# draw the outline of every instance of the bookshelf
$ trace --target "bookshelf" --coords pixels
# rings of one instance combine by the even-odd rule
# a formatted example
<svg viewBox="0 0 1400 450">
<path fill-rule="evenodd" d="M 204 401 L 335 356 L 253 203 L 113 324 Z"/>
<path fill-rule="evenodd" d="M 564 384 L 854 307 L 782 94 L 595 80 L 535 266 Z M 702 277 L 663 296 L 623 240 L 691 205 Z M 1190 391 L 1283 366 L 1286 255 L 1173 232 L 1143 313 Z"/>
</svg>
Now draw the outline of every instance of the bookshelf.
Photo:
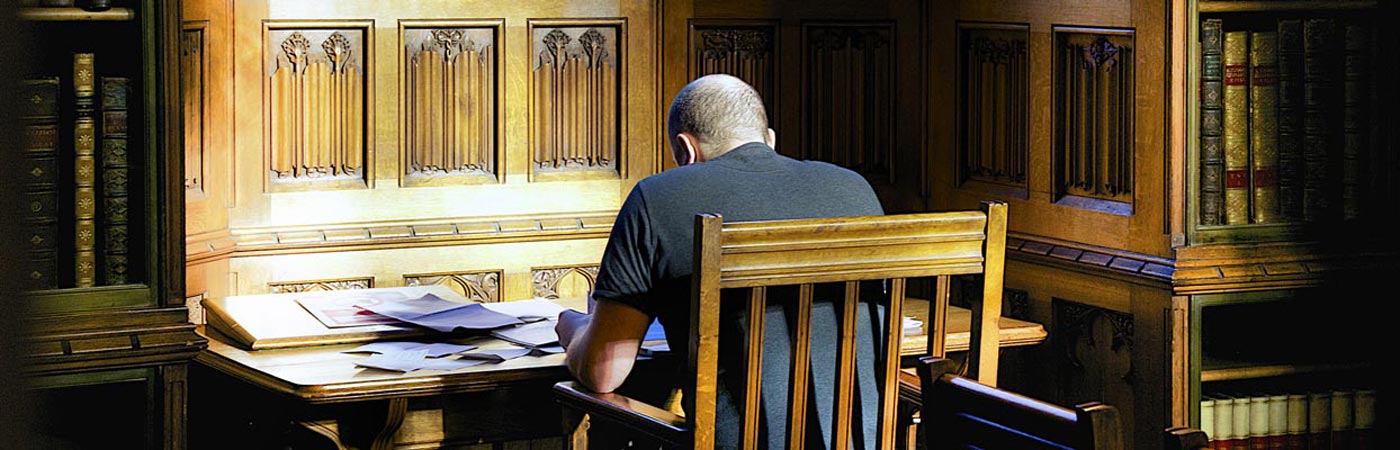
<svg viewBox="0 0 1400 450">
<path fill-rule="evenodd" d="M 1395 240 L 1386 227 L 1396 212 L 1399 155 L 1394 153 L 1392 104 L 1397 92 L 1382 74 L 1394 73 L 1396 32 L 1377 17 L 1393 16 L 1396 5 L 1373 1 L 1239 1 L 1207 0 L 1185 3 L 1184 201 L 1185 244 L 1177 248 L 1173 292 L 1187 301 L 1186 377 L 1181 417 L 1191 426 L 1202 427 L 1201 401 L 1215 395 L 1304 394 L 1382 389 L 1372 355 L 1365 350 L 1384 331 L 1383 319 L 1366 314 L 1366 301 L 1396 267 Z M 1228 220 L 1231 187 L 1239 192 L 1245 220 Z M 1230 163 L 1230 133 L 1236 135 L 1235 151 L 1246 159 Z M 1220 139 L 1220 156 L 1212 157 L 1211 139 Z M 1219 47 L 1211 48 L 1212 28 L 1218 26 Z M 1211 114 L 1221 114 L 1218 128 L 1211 128 Z M 1259 220 L 1259 206 L 1276 215 Z M 1218 216 L 1212 213 L 1211 201 L 1221 201 Z M 1265 45 L 1264 59 L 1256 54 L 1262 41 Z M 1232 128 L 1230 110 L 1239 106 L 1235 120 Z"/>
<path fill-rule="evenodd" d="M 23 98 L 38 106 L 25 105 L 24 169 L 29 178 L 8 188 L 24 191 L 26 210 L 5 212 L 25 216 L 26 260 L 19 262 L 29 287 L 22 295 L 26 339 L 30 345 L 26 375 L 37 400 L 35 421 L 46 447 L 183 448 L 187 365 L 206 342 L 195 333 L 184 304 L 182 143 L 179 63 L 180 3 L 176 0 L 118 0 L 107 10 L 33 7 L 20 8 L 17 17 L 27 30 L 28 60 L 20 62 L 27 79 Z"/>
</svg>

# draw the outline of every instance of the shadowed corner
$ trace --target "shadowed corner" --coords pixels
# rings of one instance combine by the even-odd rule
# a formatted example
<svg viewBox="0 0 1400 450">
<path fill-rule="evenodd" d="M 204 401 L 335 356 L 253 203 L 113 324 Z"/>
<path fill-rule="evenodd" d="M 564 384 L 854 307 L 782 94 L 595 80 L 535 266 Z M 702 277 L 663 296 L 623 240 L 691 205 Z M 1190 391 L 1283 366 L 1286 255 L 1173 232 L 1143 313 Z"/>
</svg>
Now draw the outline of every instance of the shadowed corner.
<svg viewBox="0 0 1400 450">
<path fill-rule="evenodd" d="M 18 269 L 17 262 L 22 261 L 18 214 L 0 214 L 0 271 L 0 315 L 0 405 L 0 440 L 8 448 L 26 449 L 35 447 L 29 426 L 30 398 L 22 383 L 22 363 L 20 338 L 24 333 L 19 328 L 23 314 L 20 309 Z M 27 38 L 16 17 L 17 2 L 0 2 L 0 62 L 0 92 L 10 94 L 15 91 L 28 59 L 25 51 Z M 0 180 L 19 180 L 19 139 L 18 108 L 0 108 Z M 0 203 L 6 211 L 18 211 L 20 191 L 13 189 L 0 189 Z M 13 100 L 13 94 L 4 96 Z"/>
</svg>

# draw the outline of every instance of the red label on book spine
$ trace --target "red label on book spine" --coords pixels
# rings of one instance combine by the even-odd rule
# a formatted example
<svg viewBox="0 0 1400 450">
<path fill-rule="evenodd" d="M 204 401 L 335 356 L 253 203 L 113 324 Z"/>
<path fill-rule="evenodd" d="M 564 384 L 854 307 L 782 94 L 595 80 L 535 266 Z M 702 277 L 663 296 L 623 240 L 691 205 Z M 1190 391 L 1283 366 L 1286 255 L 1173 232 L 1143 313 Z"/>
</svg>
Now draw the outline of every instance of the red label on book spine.
<svg viewBox="0 0 1400 450">
<path fill-rule="evenodd" d="M 1241 189 L 1249 187 L 1248 178 L 1248 170 L 1244 169 L 1238 169 L 1234 170 L 1226 170 L 1226 189 L 1237 188 Z"/>
<path fill-rule="evenodd" d="M 1255 187 L 1271 187 L 1276 185 L 1275 169 L 1271 168 L 1261 168 L 1255 170 L 1253 182 Z"/>
<path fill-rule="evenodd" d="M 1225 74 L 1224 81 L 1226 85 L 1233 86 L 1244 86 L 1248 84 L 1248 75 L 1247 66 L 1242 64 L 1235 65 L 1229 65 L 1225 66 Z"/>
</svg>

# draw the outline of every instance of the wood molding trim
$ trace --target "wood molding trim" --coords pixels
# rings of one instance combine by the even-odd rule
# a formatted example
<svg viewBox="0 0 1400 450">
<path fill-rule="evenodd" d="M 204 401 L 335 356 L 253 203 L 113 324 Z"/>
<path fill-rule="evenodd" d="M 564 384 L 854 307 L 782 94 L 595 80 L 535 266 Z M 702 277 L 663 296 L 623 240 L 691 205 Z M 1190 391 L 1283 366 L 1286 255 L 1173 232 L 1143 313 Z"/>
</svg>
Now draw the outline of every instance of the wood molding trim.
<svg viewBox="0 0 1400 450">
<path fill-rule="evenodd" d="M 1008 259 L 1062 268 L 1106 276 L 1134 283 L 1165 287 L 1171 282 L 1175 270 L 1173 260 L 1159 257 L 1020 233 L 1008 233 L 1006 248 Z"/>
<path fill-rule="evenodd" d="M 1340 271 L 1375 270 L 1400 266 L 1396 261 L 1396 251 L 1379 248 L 1326 246 L 1316 243 L 1277 243 L 1273 244 L 1221 245 L 1183 248 L 1178 249 L 1175 272 L 1172 281 L 1176 295 L 1186 295 L 1295 288 L 1320 285 L 1326 279 L 1328 274 Z"/>
<path fill-rule="evenodd" d="M 206 347 L 207 341 L 195 332 L 195 325 L 188 323 L 188 311 L 182 307 L 133 311 L 114 316 L 110 311 L 37 317 L 31 322 L 30 332 L 24 339 L 28 347 L 26 354 L 28 364 L 26 370 L 32 374 L 53 373 L 76 369 L 89 370 L 125 367 L 154 366 L 189 360 Z"/>
</svg>

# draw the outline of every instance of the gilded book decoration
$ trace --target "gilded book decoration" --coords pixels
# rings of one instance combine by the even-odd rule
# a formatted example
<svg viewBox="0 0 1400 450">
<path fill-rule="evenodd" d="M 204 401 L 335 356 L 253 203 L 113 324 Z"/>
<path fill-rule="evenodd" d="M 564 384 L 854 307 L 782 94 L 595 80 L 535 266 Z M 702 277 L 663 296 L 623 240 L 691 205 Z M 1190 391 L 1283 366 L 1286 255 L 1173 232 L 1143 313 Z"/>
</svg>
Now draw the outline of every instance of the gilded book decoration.
<svg viewBox="0 0 1400 450">
<path fill-rule="evenodd" d="M 960 106 L 958 118 L 961 181 L 976 180 L 1025 188 L 1028 152 L 1028 127 L 1029 59 L 1027 54 L 1028 26 L 1008 24 L 963 24 L 959 40 L 961 60 L 958 75 Z"/>
<path fill-rule="evenodd" d="M 265 42 L 267 71 L 266 98 L 269 189 L 273 191 L 358 187 L 364 186 L 366 178 L 366 80 L 367 43 L 363 29 L 268 29 Z"/>
<path fill-rule="evenodd" d="M 762 98 L 772 128 L 776 117 L 777 81 L 776 22 L 694 21 L 691 25 L 691 64 L 690 71 L 692 78 L 719 73 L 732 75 L 741 79 L 755 88 Z"/>
<path fill-rule="evenodd" d="M 1115 204 L 1108 211 L 1125 214 L 1131 213 L 1133 182 L 1134 133 L 1133 118 L 1135 67 L 1133 49 L 1133 32 L 1127 30 L 1089 29 L 1056 27 L 1055 103 L 1054 107 L 1056 187 L 1061 197 L 1070 196 L 1110 201 Z"/>
<path fill-rule="evenodd" d="M 588 296 L 598 276 L 599 266 L 591 266 L 560 267 L 550 268 L 532 268 L 533 297 L 555 299 L 567 297 L 575 297 Z"/>
<path fill-rule="evenodd" d="M 204 134 L 207 127 L 205 123 L 205 96 L 204 89 L 207 63 L 204 56 L 204 27 L 202 22 L 194 27 L 187 26 L 182 33 L 180 50 L 181 79 L 184 119 L 184 153 L 185 157 L 184 172 L 184 186 L 189 193 L 203 193 Z"/>
<path fill-rule="evenodd" d="M 498 138 L 498 64 L 495 27 L 461 27 L 457 28 L 406 28 L 401 32 L 404 48 L 403 159 L 405 185 L 430 185 L 445 182 L 496 182 Z"/>
<path fill-rule="evenodd" d="M 804 159 L 821 160 L 852 169 L 879 183 L 892 183 L 892 152 L 894 148 L 894 56 L 892 24 L 809 24 L 804 29 L 804 132 L 806 139 L 801 145 Z"/>
<path fill-rule="evenodd" d="M 616 174 L 618 169 L 622 97 L 621 73 L 620 28 L 616 26 L 575 26 L 543 27 L 532 24 L 533 142 L 533 165 L 535 174 L 588 171 L 600 171 Z"/>
<path fill-rule="evenodd" d="M 441 273 L 433 274 L 404 274 L 404 286 L 423 286 L 440 285 L 445 286 L 457 292 L 469 300 L 480 302 L 500 302 L 500 291 L 499 287 L 501 272 L 496 271 L 480 272 Z"/>
</svg>

